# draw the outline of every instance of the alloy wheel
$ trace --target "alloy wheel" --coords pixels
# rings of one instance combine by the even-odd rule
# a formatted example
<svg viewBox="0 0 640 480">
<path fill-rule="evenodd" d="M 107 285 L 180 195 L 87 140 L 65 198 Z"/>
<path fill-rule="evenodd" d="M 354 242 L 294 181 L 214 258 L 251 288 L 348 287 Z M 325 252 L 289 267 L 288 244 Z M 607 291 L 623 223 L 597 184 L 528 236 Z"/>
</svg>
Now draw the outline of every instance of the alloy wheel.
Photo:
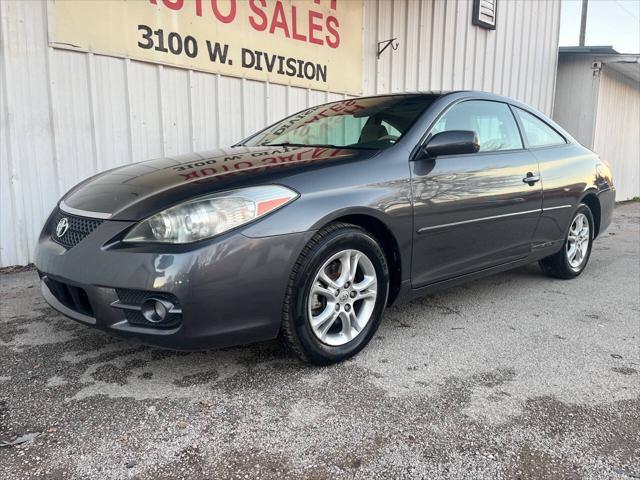
<svg viewBox="0 0 640 480">
<path fill-rule="evenodd" d="M 566 255 L 570 266 L 575 270 L 580 269 L 587 255 L 590 239 L 590 228 L 588 219 L 583 213 L 579 213 L 574 219 L 569 230 L 566 248 Z"/>
<path fill-rule="evenodd" d="M 340 251 L 329 258 L 318 271 L 312 284 L 307 301 L 308 316 L 314 335 L 322 342 L 328 345 L 337 346 L 344 345 L 357 337 L 371 319 L 377 296 L 377 275 L 373 263 L 364 253 L 358 250 L 350 249 Z"/>
</svg>

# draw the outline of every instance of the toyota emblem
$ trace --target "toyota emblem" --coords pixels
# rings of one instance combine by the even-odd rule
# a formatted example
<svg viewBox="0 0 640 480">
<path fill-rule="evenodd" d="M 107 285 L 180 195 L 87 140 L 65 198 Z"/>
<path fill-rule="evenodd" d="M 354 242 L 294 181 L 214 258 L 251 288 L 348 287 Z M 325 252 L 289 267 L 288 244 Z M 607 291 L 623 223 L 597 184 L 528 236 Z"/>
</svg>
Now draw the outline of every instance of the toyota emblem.
<svg viewBox="0 0 640 480">
<path fill-rule="evenodd" d="M 56 234 L 58 238 L 60 238 L 64 236 L 68 230 L 69 226 L 69 222 L 67 217 L 63 217 L 58 223 L 56 227 Z"/>
</svg>

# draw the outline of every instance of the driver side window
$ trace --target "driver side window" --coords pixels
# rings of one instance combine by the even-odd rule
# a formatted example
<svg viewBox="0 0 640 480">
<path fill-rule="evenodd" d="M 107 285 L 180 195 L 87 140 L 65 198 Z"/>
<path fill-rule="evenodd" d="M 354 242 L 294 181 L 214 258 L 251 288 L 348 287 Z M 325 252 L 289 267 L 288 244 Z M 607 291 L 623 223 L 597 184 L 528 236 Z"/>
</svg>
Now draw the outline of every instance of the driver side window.
<svg viewBox="0 0 640 480">
<path fill-rule="evenodd" d="M 480 152 L 522 149 L 523 145 L 517 125 L 512 113 L 508 106 L 504 103 L 491 101 L 471 100 L 473 101 L 464 101 L 454 106 L 441 117 L 431 130 L 431 135 L 446 131 L 457 130 L 470 130 L 476 132 L 479 138 Z"/>
</svg>

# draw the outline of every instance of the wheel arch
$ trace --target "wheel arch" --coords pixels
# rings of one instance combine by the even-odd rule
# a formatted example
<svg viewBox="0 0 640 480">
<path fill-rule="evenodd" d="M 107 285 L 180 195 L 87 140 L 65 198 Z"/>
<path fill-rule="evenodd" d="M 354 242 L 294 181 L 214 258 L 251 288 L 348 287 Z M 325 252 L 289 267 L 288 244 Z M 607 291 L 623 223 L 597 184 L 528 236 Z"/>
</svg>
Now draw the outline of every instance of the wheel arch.
<svg viewBox="0 0 640 480">
<path fill-rule="evenodd" d="M 332 219 L 327 223 L 342 222 L 352 224 L 361 227 L 372 235 L 380 244 L 387 260 L 389 272 L 389 295 L 387 304 L 392 305 L 399 295 L 402 283 L 402 258 L 398 240 L 386 223 L 377 217 L 368 213 L 360 212 L 354 212 L 344 214 Z"/>
<path fill-rule="evenodd" d="M 579 203 L 583 203 L 587 205 L 591 211 L 593 216 L 594 222 L 594 239 L 599 235 L 601 219 L 601 207 L 599 199 L 597 195 L 594 190 L 587 190 L 582 196 Z"/>
</svg>

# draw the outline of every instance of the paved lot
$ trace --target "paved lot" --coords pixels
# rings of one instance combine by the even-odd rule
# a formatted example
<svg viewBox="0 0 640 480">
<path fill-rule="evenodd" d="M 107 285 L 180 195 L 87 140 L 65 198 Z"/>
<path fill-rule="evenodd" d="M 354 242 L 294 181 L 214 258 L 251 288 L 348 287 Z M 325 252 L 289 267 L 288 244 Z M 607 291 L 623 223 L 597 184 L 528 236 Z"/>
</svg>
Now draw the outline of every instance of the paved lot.
<svg viewBox="0 0 640 480">
<path fill-rule="evenodd" d="M 28 433 L 40 433 L 33 441 L 0 449 L 0 478 L 311 478 L 640 478 L 640 203 L 617 207 L 614 225 L 597 241 L 588 270 L 579 279 L 568 282 L 544 278 L 535 265 L 462 286 L 388 311 L 376 337 L 360 356 L 343 364 L 326 368 L 309 367 L 284 354 L 276 342 L 207 353 L 177 354 L 114 339 L 59 316 L 41 300 L 34 271 L 0 275 L 0 444 Z"/>
</svg>

